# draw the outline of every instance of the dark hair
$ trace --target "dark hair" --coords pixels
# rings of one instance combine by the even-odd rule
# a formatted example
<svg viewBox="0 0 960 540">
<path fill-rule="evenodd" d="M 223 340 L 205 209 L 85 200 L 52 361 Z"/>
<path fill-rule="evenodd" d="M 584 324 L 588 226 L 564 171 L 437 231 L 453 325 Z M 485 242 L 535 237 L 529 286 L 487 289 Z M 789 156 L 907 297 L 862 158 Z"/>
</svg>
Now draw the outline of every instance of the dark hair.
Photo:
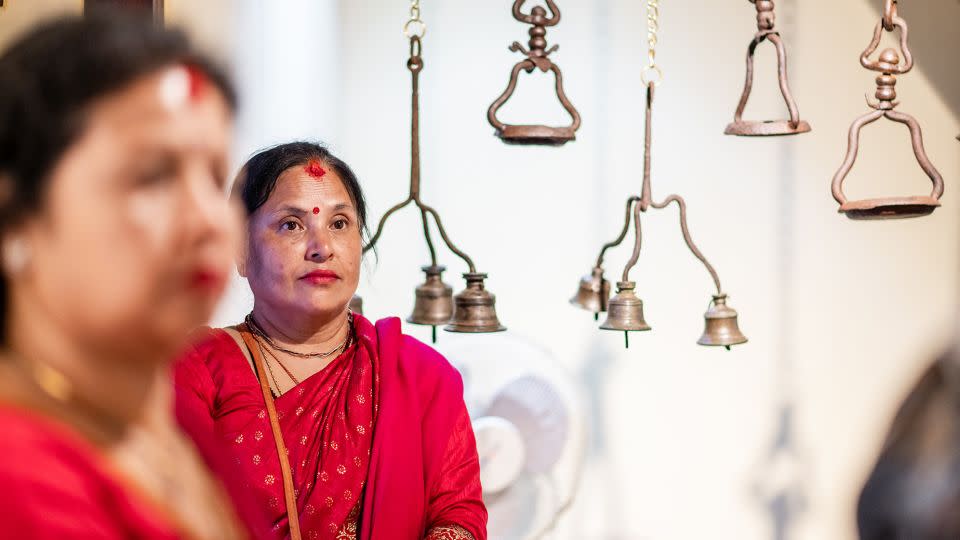
<svg viewBox="0 0 960 540">
<path fill-rule="evenodd" d="M 361 233 L 366 234 L 367 212 L 365 199 L 356 175 L 345 162 L 335 156 L 324 146 L 317 143 L 299 141 L 278 145 L 259 151 L 249 159 L 243 167 L 233 188 L 233 195 L 241 200 L 249 217 L 265 203 L 275 188 L 278 178 L 283 172 L 292 167 L 307 165 L 312 160 L 317 159 L 334 170 L 342 181 L 352 201 L 355 205 Z"/>
<path fill-rule="evenodd" d="M 0 58 L 0 176 L 11 182 L 9 196 L 0 209 L 0 225 L 5 226 L 40 205 L 49 173 L 65 151 L 83 131 L 86 111 L 94 101 L 164 67 L 175 64 L 187 64 L 203 72 L 221 92 L 232 109 L 236 104 L 235 92 L 224 74 L 205 57 L 196 51 L 182 32 L 160 28 L 144 16 L 113 10 L 91 9 L 84 18 L 72 17 L 56 19 L 40 25 L 16 41 Z"/>
<path fill-rule="evenodd" d="M 857 511 L 857 519 L 861 540 L 890 540 L 903 539 L 950 540 L 960 538 L 960 421 L 960 350 L 955 349 L 944 355 L 927 369 L 901 406 L 892 424 L 881 454 L 860 495 Z"/>
<path fill-rule="evenodd" d="M 67 149 L 82 134 L 88 110 L 95 101 L 167 66 L 183 63 L 204 73 L 219 90 L 232 110 L 236 105 L 235 92 L 227 77 L 206 58 L 195 50 L 182 32 L 157 27 L 146 17 L 114 10 L 92 9 L 82 18 L 77 16 L 55 19 L 37 26 L 14 42 L 0 57 L 0 181 L 0 233 L 41 206 L 51 171 Z M 6 281 L 0 276 L 0 340 L 3 336 L 7 307 Z"/>
</svg>

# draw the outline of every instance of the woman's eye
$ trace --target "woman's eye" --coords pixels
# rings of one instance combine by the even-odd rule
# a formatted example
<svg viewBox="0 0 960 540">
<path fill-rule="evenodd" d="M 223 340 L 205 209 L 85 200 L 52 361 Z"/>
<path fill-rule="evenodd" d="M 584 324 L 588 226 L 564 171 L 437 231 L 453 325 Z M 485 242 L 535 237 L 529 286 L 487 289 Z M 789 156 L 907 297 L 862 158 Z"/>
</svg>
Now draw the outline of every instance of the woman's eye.
<svg viewBox="0 0 960 540">
<path fill-rule="evenodd" d="M 138 185 L 148 186 L 166 183 L 176 178 L 177 174 L 177 164 L 175 160 L 167 158 L 151 160 L 140 170 L 136 177 Z"/>
<path fill-rule="evenodd" d="M 342 230 L 347 228 L 348 224 L 347 220 L 343 219 L 337 219 L 333 224 L 334 229 L 338 230 Z"/>
<path fill-rule="evenodd" d="M 281 224 L 281 229 L 287 231 L 295 231 L 299 229 L 299 225 L 297 222 L 290 220 L 291 221 L 286 221 Z"/>
<path fill-rule="evenodd" d="M 161 169 L 154 169 L 143 172 L 139 175 L 138 182 L 140 185 L 149 186 L 166 183 L 175 177 L 175 171 L 169 168 L 163 168 Z"/>
</svg>

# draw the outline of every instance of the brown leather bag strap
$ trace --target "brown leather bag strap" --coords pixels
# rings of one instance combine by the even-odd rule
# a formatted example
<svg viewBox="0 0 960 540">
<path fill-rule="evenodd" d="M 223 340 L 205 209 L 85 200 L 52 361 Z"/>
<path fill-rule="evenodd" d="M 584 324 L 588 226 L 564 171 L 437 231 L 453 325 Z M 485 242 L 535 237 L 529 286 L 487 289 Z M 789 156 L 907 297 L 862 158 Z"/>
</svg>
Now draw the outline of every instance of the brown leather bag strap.
<svg viewBox="0 0 960 540">
<path fill-rule="evenodd" d="M 273 396 L 265 370 L 263 357 L 261 353 L 259 344 L 253 336 L 246 324 L 238 325 L 238 330 L 252 357 L 256 375 L 259 380 L 267 412 L 270 422 L 278 454 L 283 480 L 285 501 L 291 540 L 302 540 L 298 513 L 291 469 L 276 410 Z"/>
</svg>

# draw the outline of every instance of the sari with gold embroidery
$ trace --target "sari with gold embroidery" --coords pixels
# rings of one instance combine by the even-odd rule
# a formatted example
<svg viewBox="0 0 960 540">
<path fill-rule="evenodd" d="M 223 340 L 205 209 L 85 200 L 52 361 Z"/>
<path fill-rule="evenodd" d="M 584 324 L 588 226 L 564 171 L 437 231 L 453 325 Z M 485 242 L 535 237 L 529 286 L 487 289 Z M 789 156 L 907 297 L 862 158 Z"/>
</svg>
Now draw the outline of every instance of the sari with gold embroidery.
<svg viewBox="0 0 960 540">
<path fill-rule="evenodd" d="M 359 315 L 354 320 L 355 342 L 329 365 L 274 400 L 291 470 L 302 536 L 306 539 L 422 540 L 485 540 L 487 515 L 481 497 L 476 445 L 462 395 L 462 382 L 458 373 L 435 350 L 400 332 L 399 319 L 387 319 L 374 325 Z M 224 331 L 208 329 L 176 365 L 177 417 L 186 432 L 199 438 L 214 434 L 220 445 L 203 451 L 227 453 L 232 459 L 243 490 L 256 498 L 267 538 L 289 538 L 280 463 L 259 381 L 236 341 Z"/>
</svg>

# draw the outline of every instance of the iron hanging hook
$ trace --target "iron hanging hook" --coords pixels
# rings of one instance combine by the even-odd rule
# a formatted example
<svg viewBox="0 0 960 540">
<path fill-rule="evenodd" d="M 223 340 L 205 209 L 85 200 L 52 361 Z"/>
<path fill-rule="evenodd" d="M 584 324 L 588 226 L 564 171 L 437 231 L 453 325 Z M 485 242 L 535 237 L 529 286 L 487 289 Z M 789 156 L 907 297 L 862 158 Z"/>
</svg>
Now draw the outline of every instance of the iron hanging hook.
<svg viewBox="0 0 960 540">
<path fill-rule="evenodd" d="M 899 41 L 903 61 L 901 65 L 899 55 L 891 62 L 893 56 L 882 54 L 893 49 L 885 49 L 878 60 L 874 61 L 868 57 L 878 49 L 886 23 L 882 20 L 876 25 L 873 37 L 870 43 L 861 55 L 860 62 L 863 67 L 870 70 L 884 73 L 899 74 L 907 74 L 912 68 L 914 63 L 912 54 L 908 46 L 909 28 L 905 20 L 896 16 L 893 20 L 893 26 L 889 31 L 899 28 L 901 32 Z"/>
<path fill-rule="evenodd" d="M 564 90 L 562 71 L 548 56 L 559 48 L 557 44 L 547 49 L 546 28 L 558 24 L 562 15 L 553 0 L 546 0 L 551 13 L 548 18 L 546 8 L 536 5 L 529 14 L 523 14 L 520 9 L 525 0 L 515 0 L 513 7 L 513 15 L 519 21 L 533 26 L 529 31 L 528 50 L 516 41 L 508 48 L 513 52 L 521 52 L 526 58 L 514 65 L 506 89 L 490 106 L 487 113 L 488 122 L 495 128 L 497 136 L 507 143 L 514 144 L 561 145 L 573 140 L 581 122 L 579 113 L 567 97 Z M 520 70 L 530 73 L 538 68 L 544 73 L 553 72 L 555 79 L 555 91 L 558 99 L 571 118 L 571 125 L 564 127 L 556 127 L 541 125 L 512 125 L 504 123 L 497 118 L 497 113 L 513 94 L 518 83 Z"/>
<path fill-rule="evenodd" d="M 791 91 L 788 78 L 786 49 L 779 33 L 775 28 L 775 19 L 774 4 L 772 0 L 749 0 L 754 4 L 757 11 L 757 32 L 748 46 L 746 58 L 746 78 L 743 91 L 735 113 L 734 121 L 726 127 L 725 133 L 730 135 L 749 136 L 766 136 L 791 135 L 809 132 L 811 128 L 807 122 L 800 119 L 799 111 Z M 757 121 L 744 121 L 742 117 L 752 91 L 754 75 L 754 65 L 756 48 L 764 41 L 769 41 L 775 46 L 777 54 L 779 87 L 789 114 L 789 120 Z"/>
<path fill-rule="evenodd" d="M 866 98 L 868 106 L 874 109 L 856 119 L 849 128 L 847 151 L 843 162 L 835 174 L 831 184 L 832 195 L 840 205 L 839 211 L 852 219 L 881 219 L 919 217 L 930 214 L 939 206 L 944 187 L 942 178 L 927 156 L 923 144 L 921 126 L 913 116 L 894 110 L 898 105 L 896 89 L 897 76 L 909 72 L 913 66 L 913 58 L 908 45 L 909 28 L 905 20 L 898 16 L 896 0 L 885 0 L 884 13 L 881 21 L 877 23 L 870 43 L 861 55 L 860 62 L 864 68 L 881 73 L 876 78 L 876 103 Z M 849 201 L 842 190 L 844 182 L 854 166 L 859 150 L 860 133 L 862 128 L 884 117 L 907 126 L 910 132 L 912 148 L 919 165 L 932 183 L 931 194 L 923 196 L 890 197 Z M 884 30 L 893 31 L 900 28 L 900 48 L 904 58 L 893 48 L 884 49 L 875 61 L 869 57 L 877 50 Z"/>
<path fill-rule="evenodd" d="M 553 0 L 545 0 L 548 7 L 551 13 L 551 17 L 546 17 L 546 11 L 541 7 L 534 7 L 530 14 L 523 14 L 521 9 L 526 0 L 515 0 L 512 8 L 512 12 L 515 19 L 521 22 L 537 26 L 546 26 L 544 27 L 554 26 L 560 22 L 561 13 Z"/>
</svg>

